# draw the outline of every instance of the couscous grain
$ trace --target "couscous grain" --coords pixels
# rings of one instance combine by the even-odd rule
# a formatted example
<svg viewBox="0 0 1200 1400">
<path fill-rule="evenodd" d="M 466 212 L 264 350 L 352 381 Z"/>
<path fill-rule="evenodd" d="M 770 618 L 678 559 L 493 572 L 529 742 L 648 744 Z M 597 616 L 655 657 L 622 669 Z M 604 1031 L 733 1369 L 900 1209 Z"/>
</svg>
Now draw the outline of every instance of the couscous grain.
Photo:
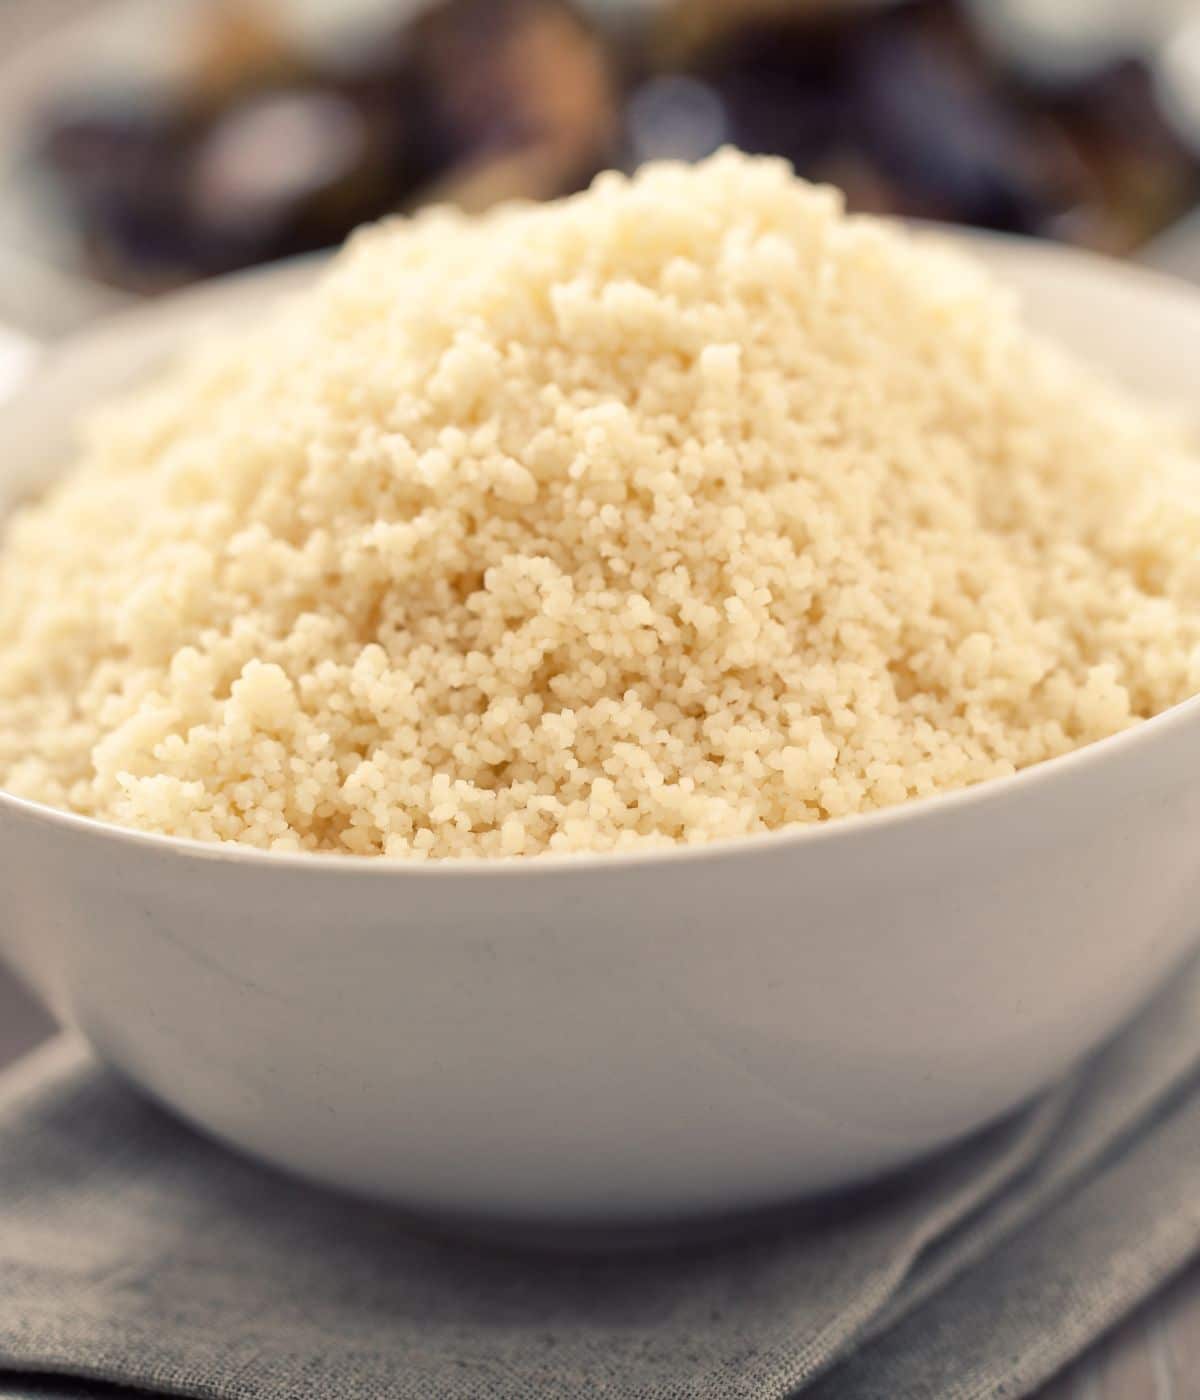
<svg viewBox="0 0 1200 1400">
<path fill-rule="evenodd" d="M 212 347 L 94 422 L 74 472 L 10 523 L 0 560 L 0 786 L 53 805 L 160 833 L 268 847 L 416 857 L 512 856 L 700 841 L 834 818 L 997 777 L 1124 729 L 1200 688 L 1200 468 L 1146 415 L 1031 336 L 1005 293 L 970 262 L 926 240 L 843 214 L 835 194 L 799 182 L 783 164 L 725 153 L 696 168 L 660 165 L 551 206 L 512 206 L 473 220 L 440 210 L 361 232 L 311 291 L 252 333 Z"/>
</svg>

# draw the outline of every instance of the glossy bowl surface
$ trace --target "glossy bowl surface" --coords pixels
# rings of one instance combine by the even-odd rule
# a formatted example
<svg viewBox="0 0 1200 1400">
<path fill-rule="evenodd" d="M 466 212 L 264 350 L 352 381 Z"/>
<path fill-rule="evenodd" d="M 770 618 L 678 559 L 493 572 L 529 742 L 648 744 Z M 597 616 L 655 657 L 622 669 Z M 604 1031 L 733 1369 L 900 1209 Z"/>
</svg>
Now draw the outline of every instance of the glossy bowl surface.
<svg viewBox="0 0 1200 1400">
<path fill-rule="evenodd" d="M 117 830 L 0 795 L 0 946 L 53 1007 L 80 1026 L 101 1055 L 161 1101 L 230 1144 L 319 1181 L 440 1214 L 499 1222 L 602 1227 L 678 1221 L 756 1208 L 875 1176 L 970 1131 L 1031 1097 L 1115 1029 L 1179 962 L 1200 923 L 1200 700 L 1192 700 L 1130 732 L 999 783 L 817 828 L 651 855 L 433 864 L 274 855 L 178 842 Z M 1087 256 L 1005 240 L 983 240 L 979 249 L 1026 299 L 1033 319 L 1142 390 L 1169 401 L 1200 404 L 1200 294 Z M 312 274 L 294 266 L 218 284 L 125 316 L 49 355 L 24 391 L 0 410 L 0 508 L 39 487 L 66 459 L 78 412 L 194 335 L 199 322 L 254 314 L 262 298 Z"/>
</svg>

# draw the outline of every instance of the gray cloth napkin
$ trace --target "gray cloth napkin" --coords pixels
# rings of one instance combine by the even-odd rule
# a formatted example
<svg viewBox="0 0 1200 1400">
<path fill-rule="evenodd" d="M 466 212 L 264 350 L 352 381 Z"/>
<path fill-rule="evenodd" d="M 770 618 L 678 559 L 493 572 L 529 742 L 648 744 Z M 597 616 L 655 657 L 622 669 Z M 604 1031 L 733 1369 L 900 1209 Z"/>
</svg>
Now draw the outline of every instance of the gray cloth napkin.
<svg viewBox="0 0 1200 1400">
<path fill-rule="evenodd" d="M 1183 971 L 1137 1022 L 1070 1080 L 1027 1111 L 888 1184 L 758 1221 L 746 1236 L 633 1256 L 583 1257 L 501 1249 L 440 1238 L 390 1211 L 311 1190 L 223 1151 L 126 1089 L 71 1039 L 58 1042 L 0 1080 L 0 1396 L 44 1400 L 154 1393 L 246 1400 L 269 1397 L 532 1400 L 598 1395 L 620 1400 L 768 1400 L 801 1391 L 813 1400 L 949 1400 L 1026 1394 L 1181 1266 L 1200 1245 L 1200 969 Z"/>
</svg>

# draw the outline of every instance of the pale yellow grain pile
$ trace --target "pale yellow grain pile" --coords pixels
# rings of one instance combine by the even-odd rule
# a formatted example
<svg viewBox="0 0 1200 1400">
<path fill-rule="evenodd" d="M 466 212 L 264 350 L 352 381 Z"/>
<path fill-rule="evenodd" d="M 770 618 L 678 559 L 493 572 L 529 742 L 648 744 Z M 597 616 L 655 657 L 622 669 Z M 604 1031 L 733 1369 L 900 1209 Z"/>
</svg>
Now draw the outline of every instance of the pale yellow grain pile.
<svg viewBox="0 0 1200 1400">
<path fill-rule="evenodd" d="M 1200 472 L 1134 409 L 1029 337 L 1003 293 L 969 263 L 872 222 L 844 218 L 834 194 L 798 182 L 783 164 L 725 154 L 695 169 L 660 166 L 550 207 L 512 207 L 473 222 L 441 211 L 359 234 L 314 292 L 253 333 L 215 347 L 94 425 L 77 466 L 57 491 L 13 521 L 0 561 L 0 784 L 18 794 L 152 831 L 273 847 L 429 856 L 508 855 L 694 841 L 818 821 L 996 777 L 1113 733 L 1189 695 L 1200 683 Z"/>
</svg>

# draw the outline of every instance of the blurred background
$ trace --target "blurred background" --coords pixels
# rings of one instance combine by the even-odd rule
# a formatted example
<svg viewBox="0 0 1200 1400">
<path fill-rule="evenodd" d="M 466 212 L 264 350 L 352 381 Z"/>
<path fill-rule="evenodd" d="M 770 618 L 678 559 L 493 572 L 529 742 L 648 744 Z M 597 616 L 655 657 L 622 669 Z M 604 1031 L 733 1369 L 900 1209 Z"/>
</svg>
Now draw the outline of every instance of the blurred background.
<svg viewBox="0 0 1200 1400">
<path fill-rule="evenodd" d="M 506 197 L 544 198 L 581 188 L 599 169 L 666 157 L 696 159 L 725 143 L 788 157 L 803 175 L 841 185 L 852 207 L 1055 239 L 1200 277 L 1200 0 L 0 0 L 0 371 L 5 363 L 5 327 L 48 340 L 125 303 L 213 275 L 333 245 L 359 222 L 442 199 L 476 209 Z M 45 1022 L 0 979 L 0 1061 L 45 1032 Z"/>
<path fill-rule="evenodd" d="M 355 223 L 438 199 L 478 208 L 504 196 L 546 197 L 581 187 L 602 166 L 630 167 L 659 156 L 698 158 L 723 143 L 788 156 L 801 173 L 842 185 L 852 206 L 1053 238 L 1121 255 L 1140 253 L 1175 233 L 1200 198 L 1200 2 L 1187 0 L 0 0 L 0 317 L 51 335 L 129 297 L 338 242 Z"/>
</svg>

